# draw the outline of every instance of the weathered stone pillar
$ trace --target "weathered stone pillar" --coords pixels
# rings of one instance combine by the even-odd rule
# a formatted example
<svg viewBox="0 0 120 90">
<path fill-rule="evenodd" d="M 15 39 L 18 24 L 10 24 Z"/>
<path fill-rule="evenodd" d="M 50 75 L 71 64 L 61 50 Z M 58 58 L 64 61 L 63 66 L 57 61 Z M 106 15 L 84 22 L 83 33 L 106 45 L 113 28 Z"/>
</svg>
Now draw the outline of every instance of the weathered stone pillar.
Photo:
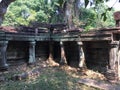
<svg viewBox="0 0 120 90">
<path fill-rule="evenodd" d="M 35 61 L 35 46 L 36 42 L 34 41 L 30 41 L 29 44 L 29 59 L 28 63 L 31 64 L 35 63 L 36 59 Z"/>
<path fill-rule="evenodd" d="M 120 40 L 119 43 L 118 54 L 117 53 L 118 57 L 118 78 L 120 81 Z"/>
<path fill-rule="evenodd" d="M 79 57 L 79 67 L 84 67 L 85 63 L 85 59 L 83 50 L 83 46 L 82 42 L 77 42 L 78 46 L 79 54 L 80 59 Z"/>
<path fill-rule="evenodd" d="M 110 49 L 109 58 L 109 63 L 110 69 L 113 69 L 114 70 L 116 66 L 117 62 L 117 57 L 119 45 L 119 42 L 118 41 L 114 41 L 116 42 L 112 42 L 110 45 Z"/>
<path fill-rule="evenodd" d="M 118 63 L 119 65 L 118 61 L 119 63 L 118 58 L 119 44 L 119 42 L 117 41 L 115 41 L 111 43 L 110 46 L 109 59 L 109 68 L 112 72 L 113 74 L 114 72 L 114 77 L 118 77 Z"/>
<path fill-rule="evenodd" d="M 8 67 L 7 60 L 6 51 L 7 49 L 8 41 L 0 41 L 0 69 L 7 69 Z"/>
<path fill-rule="evenodd" d="M 60 41 L 61 53 L 61 58 L 60 63 L 63 64 L 67 64 L 67 62 L 65 52 L 64 46 L 62 41 Z"/>
</svg>

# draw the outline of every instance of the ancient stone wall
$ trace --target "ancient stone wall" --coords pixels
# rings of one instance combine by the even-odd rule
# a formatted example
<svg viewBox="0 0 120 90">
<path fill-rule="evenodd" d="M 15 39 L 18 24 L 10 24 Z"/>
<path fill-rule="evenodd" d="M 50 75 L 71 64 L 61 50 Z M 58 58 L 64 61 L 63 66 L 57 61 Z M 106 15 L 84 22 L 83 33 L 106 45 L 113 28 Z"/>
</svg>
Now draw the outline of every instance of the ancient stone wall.
<svg viewBox="0 0 120 90">
<path fill-rule="evenodd" d="M 21 62 L 28 62 L 29 58 L 29 42 L 21 41 L 9 41 L 7 49 L 7 62 L 11 64 L 12 66 L 12 63 L 17 63 L 18 62 L 19 64 L 19 60 Z M 35 50 L 35 54 L 36 58 L 39 58 L 41 60 L 46 60 L 48 58 L 49 54 L 49 42 L 37 42 L 36 45 Z"/>
<path fill-rule="evenodd" d="M 28 47 L 29 49 L 28 44 L 27 42 L 17 41 L 9 41 L 7 49 L 7 59 L 8 61 L 13 60 L 17 60 L 15 61 L 22 59 L 24 59 L 26 61 L 28 57 Z"/>
</svg>

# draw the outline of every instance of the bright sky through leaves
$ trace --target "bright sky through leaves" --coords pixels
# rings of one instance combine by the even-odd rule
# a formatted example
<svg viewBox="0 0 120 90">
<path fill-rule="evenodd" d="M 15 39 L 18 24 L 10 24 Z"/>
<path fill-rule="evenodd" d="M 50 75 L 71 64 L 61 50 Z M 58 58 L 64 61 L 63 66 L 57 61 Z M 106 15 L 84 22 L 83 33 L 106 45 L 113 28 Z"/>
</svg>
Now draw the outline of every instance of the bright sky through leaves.
<svg viewBox="0 0 120 90">
<path fill-rule="evenodd" d="M 109 0 L 109 2 L 105 3 L 110 7 L 114 6 L 113 7 L 114 9 L 118 11 L 119 9 L 120 11 L 120 4 L 119 0 Z"/>
</svg>

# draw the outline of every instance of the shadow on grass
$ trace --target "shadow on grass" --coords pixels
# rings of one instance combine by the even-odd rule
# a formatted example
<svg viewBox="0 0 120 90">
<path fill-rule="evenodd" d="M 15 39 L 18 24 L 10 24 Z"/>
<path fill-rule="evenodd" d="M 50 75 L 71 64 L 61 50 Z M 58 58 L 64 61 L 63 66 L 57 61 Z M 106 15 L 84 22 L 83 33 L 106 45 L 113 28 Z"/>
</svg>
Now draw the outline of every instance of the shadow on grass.
<svg viewBox="0 0 120 90">
<path fill-rule="evenodd" d="M 96 90 L 96 89 L 89 87 L 88 87 L 84 85 L 80 85 L 78 82 L 79 78 L 77 78 L 73 77 L 63 70 L 59 69 L 59 67 L 53 68 L 54 67 L 50 67 L 42 69 L 41 73 L 39 77 L 35 79 L 22 81 L 18 81 L 14 82 L 15 81 L 10 81 L 2 85 L 0 85 L 0 90 Z"/>
</svg>

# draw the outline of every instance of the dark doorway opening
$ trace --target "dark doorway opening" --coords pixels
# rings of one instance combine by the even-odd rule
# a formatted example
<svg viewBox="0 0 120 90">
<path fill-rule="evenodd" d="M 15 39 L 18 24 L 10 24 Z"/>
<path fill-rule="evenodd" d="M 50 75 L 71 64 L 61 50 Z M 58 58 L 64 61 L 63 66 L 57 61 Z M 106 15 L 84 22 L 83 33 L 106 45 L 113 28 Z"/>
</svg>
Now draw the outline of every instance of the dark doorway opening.
<svg viewBox="0 0 120 90">
<path fill-rule="evenodd" d="M 15 65 L 23 63 L 25 62 L 25 64 L 28 60 L 28 53 L 29 47 L 28 42 L 22 41 L 9 41 L 7 49 L 7 60 L 8 64 L 12 65 L 17 64 Z"/>
<path fill-rule="evenodd" d="M 84 44 L 83 48 L 85 56 L 85 62 L 88 69 L 93 69 L 91 70 L 97 71 L 101 73 L 105 73 L 107 70 L 109 66 L 109 45 L 107 41 L 102 41 L 96 42 L 98 41 L 94 42 L 93 41 L 91 42 L 83 42 L 83 46 Z"/>
<path fill-rule="evenodd" d="M 67 64 L 73 67 L 79 67 L 79 57 L 80 59 L 79 53 L 79 49 L 78 45 L 76 41 L 66 41 L 68 42 L 64 42 L 64 46 L 66 58 L 67 60 Z"/>
</svg>

